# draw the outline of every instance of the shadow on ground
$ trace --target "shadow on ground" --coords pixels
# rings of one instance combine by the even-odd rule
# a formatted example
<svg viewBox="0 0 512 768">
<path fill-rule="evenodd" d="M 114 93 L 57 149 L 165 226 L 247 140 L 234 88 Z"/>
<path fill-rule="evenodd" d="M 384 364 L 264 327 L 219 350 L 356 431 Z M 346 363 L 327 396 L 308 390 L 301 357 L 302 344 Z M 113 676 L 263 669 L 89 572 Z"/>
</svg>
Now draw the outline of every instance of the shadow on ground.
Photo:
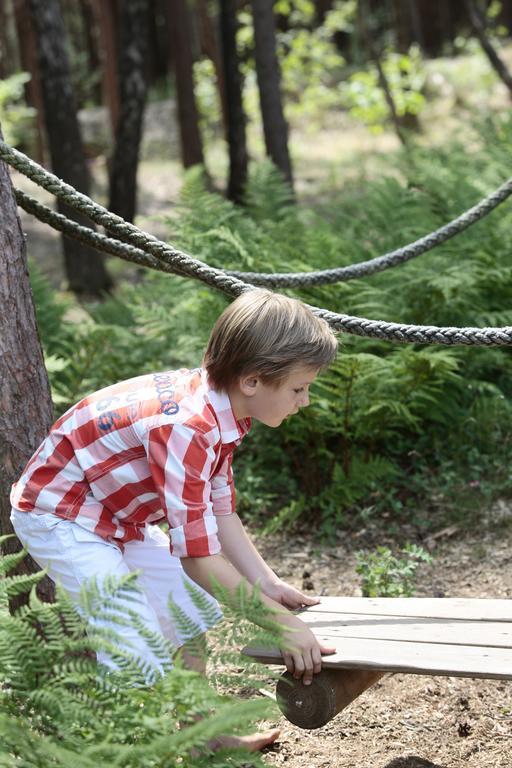
<svg viewBox="0 0 512 768">
<path fill-rule="evenodd" d="M 414 756 L 410 756 L 406 757 L 394 758 L 393 760 L 385 765 L 384 768 L 445 768 L 445 767 L 420 757 Z"/>
</svg>

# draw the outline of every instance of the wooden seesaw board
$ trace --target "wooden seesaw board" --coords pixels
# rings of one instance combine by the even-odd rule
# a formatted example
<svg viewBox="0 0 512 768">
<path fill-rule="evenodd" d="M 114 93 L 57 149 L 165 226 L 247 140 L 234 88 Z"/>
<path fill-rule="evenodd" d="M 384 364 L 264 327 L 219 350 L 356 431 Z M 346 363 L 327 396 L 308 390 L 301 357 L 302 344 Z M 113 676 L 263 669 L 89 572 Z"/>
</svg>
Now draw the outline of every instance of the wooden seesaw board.
<svg viewBox="0 0 512 768">
<path fill-rule="evenodd" d="M 323 725 L 387 672 L 508 680 L 512 680 L 512 600 L 501 599 L 446 598 L 357 598 L 323 597 L 321 603 L 297 613 L 322 643 L 336 648 L 336 654 L 323 657 L 323 671 L 315 677 L 312 686 L 304 686 L 286 673 L 278 684 L 278 700 L 284 713 L 292 722 L 307 728 Z M 244 652 L 262 663 L 283 664 L 279 649 L 245 648 Z"/>
</svg>

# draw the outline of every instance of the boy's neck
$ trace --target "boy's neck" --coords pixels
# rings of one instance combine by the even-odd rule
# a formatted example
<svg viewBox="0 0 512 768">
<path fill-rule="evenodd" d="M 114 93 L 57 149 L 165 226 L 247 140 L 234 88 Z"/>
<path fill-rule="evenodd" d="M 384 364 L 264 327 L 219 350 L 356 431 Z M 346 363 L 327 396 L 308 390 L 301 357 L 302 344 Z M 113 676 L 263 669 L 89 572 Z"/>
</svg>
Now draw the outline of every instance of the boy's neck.
<svg viewBox="0 0 512 768">
<path fill-rule="evenodd" d="M 228 389 L 227 393 L 230 400 L 232 410 L 236 420 L 239 421 L 250 416 L 245 396 L 235 387 Z"/>
</svg>

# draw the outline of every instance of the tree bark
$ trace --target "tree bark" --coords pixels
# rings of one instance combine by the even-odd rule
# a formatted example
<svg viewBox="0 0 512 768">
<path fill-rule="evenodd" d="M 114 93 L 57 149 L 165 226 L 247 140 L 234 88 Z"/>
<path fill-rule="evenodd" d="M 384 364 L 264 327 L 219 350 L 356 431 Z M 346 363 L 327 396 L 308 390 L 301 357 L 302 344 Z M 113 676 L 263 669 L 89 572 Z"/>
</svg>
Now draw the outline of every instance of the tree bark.
<svg viewBox="0 0 512 768">
<path fill-rule="evenodd" d="M 277 167 L 282 173 L 286 181 L 293 187 L 292 168 L 288 148 L 288 128 L 283 112 L 280 88 L 280 72 L 276 49 L 276 42 L 275 25 L 273 11 L 273 0 L 251 0 L 254 27 L 256 68 L 265 142 L 267 153 Z"/>
<path fill-rule="evenodd" d="M 174 53 L 175 72 L 182 161 L 185 168 L 204 163 L 204 158 L 201 137 L 199 127 L 199 119 L 194 90 L 193 73 L 193 59 L 191 41 L 191 23 L 187 7 L 186 0 L 169 0 L 169 12 L 171 23 L 171 42 Z"/>
<path fill-rule="evenodd" d="M 45 160 L 44 135 L 44 108 L 40 75 L 36 47 L 36 38 L 27 0 L 15 0 L 13 4 L 20 56 L 21 67 L 32 76 L 25 87 L 27 103 L 36 110 L 36 144 L 35 148 L 36 158 L 40 164 L 44 164 Z"/>
<path fill-rule="evenodd" d="M 0 301 L 2 308 L 0 316 L 0 531 L 2 535 L 13 532 L 9 518 L 11 509 L 9 499 L 11 486 L 19 477 L 26 463 L 46 435 L 52 422 L 52 404 L 49 385 L 36 323 L 31 290 L 29 282 L 24 239 L 7 165 L 0 162 L 0 275 Z M 26 558 L 16 572 L 31 573 L 39 570 L 31 558 Z M 4 553 L 18 551 L 20 547 L 16 539 L 9 539 L 1 546 Z M 44 599 L 51 599 L 54 590 L 48 579 L 39 589 Z"/>
<path fill-rule="evenodd" d="M 80 0 L 79 5 L 82 19 L 82 23 L 85 47 L 88 61 L 88 74 L 94 76 L 101 71 L 101 62 L 97 35 L 96 35 L 94 10 L 90 0 Z M 90 92 L 95 104 L 101 103 L 102 95 L 102 88 L 100 83 L 95 82 Z"/>
<path fill-rule="evenodd" d="M 116 11 L 116 0 L 91 0 L 93 12 L 98 26 L 101 45 L 100 55 L 102 78 L 102 94 L 103 104 L 109 108 L 112 136 L 115 137 L 120 107 L 120 102 L 118 80 L 118 41 L 116 33 L 117 16 Z"/>
<path fill-rule="evenodd" d="M 145 69 L 148 45 L 149 21 L 149 9 L 148 0 L 124 0 L 121 15 L 121 34 L 119 64 L 119 94 L 120 110 L 117 125 L 115 147 L 111 166 L 109 207 L 111 211 L 132 222 L 136 211 L 136 181 L 143 119 L 147 90 Z"/>
<path fill-rule="evenodd" d="M 8 0 L 3 0 L 0 3 L 0 79 L 4 79 L 15 73 L 19 70 L 19 61 L 18 50 L 16 44 L 16 35 L 12 35 L 13 29 L 12 19 L 13 11 L 11 4 Z"/>
<path fill-rule="evenodd" d="M 471 24 L 472 28 L 489 60 L 491 65 L 507 88 L 512 99 L 512 74 L 493 46 L 486 32 L 486 28 L 485 19 L 480 12 L 474 0 L 466 0 L 466 6 Z"/>
<path fill-rule="evenodd" d="M 78 123 L 75 100 L 70 78 L 65 32 L 60 8 L 59 0 L 30 0 L 30 7 L 36 33 L 45 115 L 46 128 L 53 172 L 80 191 L 89 194 L 89 176 L 85 161 Z M 70 289 L 77 293 L 99 295 L 110 288 L 112 284 L 106 269 L 103 257 L 97 252 L 75 241 L 63 237 L 65 269 Z M 59 201 L 58 208 L 61 213 L 89 227 L 90 220 Z"/>
<path fill-rule="evenodd" d="M 226 90 L 226 104 L 227 136 L 229 151 L 229 167 L 228 198 L 236 203 L 242 203 L 247 182 L 248 164 L 248 156 L 246 140 L 246 120 L 243 108 L 242 91 L 242 83 L 236 43 L 237 19 L 237 0 L 220 0 L 220 26 L 221 48 L 225 76 Z"/>
<path fill-rule="evenodd" d="M 199 26 L 199 32 L 201 53 L 209 58 L 212 62 L 214 68 L 222 117 L 222 122 L 225 138 L 228 139 L 228 126 L 226 80 L 216 29 L 209 12 L 207 0 L 196 0 L 197 11 Z"/>
</svg>

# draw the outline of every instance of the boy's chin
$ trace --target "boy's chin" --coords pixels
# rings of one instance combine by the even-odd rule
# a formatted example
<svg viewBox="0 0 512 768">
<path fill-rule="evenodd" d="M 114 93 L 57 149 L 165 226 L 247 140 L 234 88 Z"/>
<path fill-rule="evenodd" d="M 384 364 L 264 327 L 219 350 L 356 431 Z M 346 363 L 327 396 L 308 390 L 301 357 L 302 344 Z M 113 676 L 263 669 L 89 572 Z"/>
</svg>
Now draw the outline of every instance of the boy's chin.
<svg viewBox="0 0 512 768">
<path fill-rule="evenodd" d="M 260 423 L 261 423 L 270 428 L 276 428 L 278 427 L 284 422 L 285 418 L 281 418 L 281 419 L 273 421 L 259 419 Z"/>
</svg>

